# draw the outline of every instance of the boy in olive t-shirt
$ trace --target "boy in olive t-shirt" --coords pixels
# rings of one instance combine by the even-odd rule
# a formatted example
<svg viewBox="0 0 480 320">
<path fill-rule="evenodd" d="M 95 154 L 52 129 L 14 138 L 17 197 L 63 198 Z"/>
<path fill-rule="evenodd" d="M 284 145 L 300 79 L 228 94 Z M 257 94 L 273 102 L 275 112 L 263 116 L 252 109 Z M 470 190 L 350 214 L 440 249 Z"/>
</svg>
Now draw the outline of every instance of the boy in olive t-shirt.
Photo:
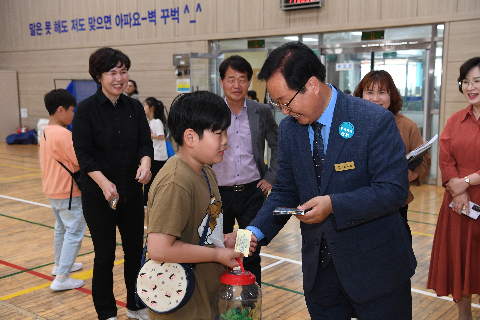
<svg viewBox="0 0 480 320">
<path fill-rule="evenodd" d="M 172 313 L 160 314 L 148 310 L 149 319 L 212 319 L 219 316 L 213 308 L 214 295 L 220 284 L 220 275 L 226 270 L 225 266 L 233 268 L 239 265 L 236 259 L 244 255 L 233 250 L 235 242 L 235 233 L 223 236 L 223 220 L 221 202 L 216 177 L 210 165 L 221 162 L 227 146 L 227 130 L 231 121 L 231 112 L 223 99 L 217 95 L 206 91 L 199 91 L 178 96 L 172 104 L 168 121 L 168 125 L 172 136 L 179 147 L 177 155 L 169 159 L 154 179 L 149 193 L 146 218 L 147 224 L 149 257 L 155 261 L 163 261 L 181 263 L 196 263 L 195 274 L 195 290 L 187 304 Z M 208 223 L 208 231 L 204 246 L 198 245 L 206 223 Z M 256 244 L 251 243 L 251 252 Z M 222 248 L 224 241 L 227 248 Z"/>
</svg>

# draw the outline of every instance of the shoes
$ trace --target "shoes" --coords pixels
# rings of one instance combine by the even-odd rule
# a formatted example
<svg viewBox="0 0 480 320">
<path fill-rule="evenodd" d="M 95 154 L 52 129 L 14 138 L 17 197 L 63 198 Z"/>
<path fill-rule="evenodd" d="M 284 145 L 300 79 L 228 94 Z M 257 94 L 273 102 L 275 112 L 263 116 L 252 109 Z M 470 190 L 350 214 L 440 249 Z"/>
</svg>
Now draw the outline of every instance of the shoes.
<svg viewBox="0 0 480 320">
<path fill-rule="evenodd" d="M 111 317 L 106 320 L 117 320 L 117 318 L 115 317 Z"/>
<path fill-rule="evenodd" d="M 74 279 L 70 277 L 65 282 L 61 282 L 56 279 L 54 280 L 50 286 L 50 289 L 56 291 L 61 291 L 65 290 L 74 289 L 81 287 L 84 285 L 84 281 L 79 279 Z"/>
<path fill-rule="evenodd" d="M 150 320 L 147 314 L 147 309 L 145 308 L 143 309 L 137 310 L 135 311 L 127 310 L 127 317 L 131 318 L 132 319 L 146 320 Z"/>
<path fill-rule="evenodd" d="M 83 264 L 81 263 L 74 263 L 71 268 L 70 272 L 74 272 L 79 270 L 83 268 Z M 51 274 L 55 276 L 57 275 L 58 266 L 55 265 L 52 270 Z"/>
</svg>

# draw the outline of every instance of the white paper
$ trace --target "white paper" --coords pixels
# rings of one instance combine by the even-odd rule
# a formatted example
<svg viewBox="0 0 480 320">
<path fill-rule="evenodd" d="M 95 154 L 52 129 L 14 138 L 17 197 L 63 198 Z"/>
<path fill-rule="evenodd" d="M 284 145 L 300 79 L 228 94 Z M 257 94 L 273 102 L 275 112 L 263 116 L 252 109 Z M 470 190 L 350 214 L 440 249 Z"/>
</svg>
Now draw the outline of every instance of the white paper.
<svg viewBox="0 0 480 320">
<path fill-rule="evenodd" d="M 432 144 L 437 140 L 438 136 L 438 134 L 437 134 L 428 141 L 424 143 L 406 155 L 407 160 L 409 160 L 415 157 L 416 155 L 421 153 L 431 148 Z"/>
<path fill-rule="evenodd" d="M 464 209 L 460 212 L 462 212 L 462 214 L 466 215 L 475 220 L 477 220 L 480 215 L 480 206 L 470 201 L 469 202 L 469 215 L 466 214 L 466 210 Z M 449 206 L 450 207 L 454 206 L 453 205 L 453 201 L 452 201 Z"/>
<path fill-rule="evenodd" d="M 223 240 L 224 239 L 220 239 L 210 238 L 210 242 L 211 240 L 212 242 L 216 247 L 225 248 L 225 246 Z"/>
</svg>

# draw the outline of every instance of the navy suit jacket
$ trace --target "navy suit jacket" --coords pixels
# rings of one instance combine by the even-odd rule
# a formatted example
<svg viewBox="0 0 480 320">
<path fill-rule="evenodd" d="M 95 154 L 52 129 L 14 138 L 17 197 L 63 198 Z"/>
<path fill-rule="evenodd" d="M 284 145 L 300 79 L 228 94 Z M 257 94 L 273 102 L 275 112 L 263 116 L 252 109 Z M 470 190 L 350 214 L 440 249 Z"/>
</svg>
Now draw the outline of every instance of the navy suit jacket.
<svg viewBox="0 0 480 320">
<path fill-rule="evenodd" d="M 365 303 L 388 293 L 402 285 L 414 274 L 416 262 L 409 236 L 398 209 L 405 204 L 408 194 L 408 179 L 405 148 L 392 113 L 384 108 L 362 99 L 350 96 L 339 91 L 329 137 L 320 190 L 317 182 L 308 134 L 308 126 L 299 124 L 293 117 L 287 117 L 280 123 L 279 144 L 279 165 L 276 184 L 256 218 L 250 223 L 262 231 L 266 237 L 259 244 L 268 244 L 288 221 L 289 217 L 271 215 L 275 207 L 296 207 L 317 196 L 330 195 L 333 211 L 323 222 L 314 224 L 300 223 L 302 238 L 302 265 L 305 293 L 312 290 L 319 266 L 320 242 L 324 233 L 340 282 L 348 295 L 355 303 Z M 345 121 L 354 125 L 354 135 L 346 140 L 339 133 L 339 127 Z M 336 172 L 335 165 L 353 161 L 355 168 Z"/>
</svg>

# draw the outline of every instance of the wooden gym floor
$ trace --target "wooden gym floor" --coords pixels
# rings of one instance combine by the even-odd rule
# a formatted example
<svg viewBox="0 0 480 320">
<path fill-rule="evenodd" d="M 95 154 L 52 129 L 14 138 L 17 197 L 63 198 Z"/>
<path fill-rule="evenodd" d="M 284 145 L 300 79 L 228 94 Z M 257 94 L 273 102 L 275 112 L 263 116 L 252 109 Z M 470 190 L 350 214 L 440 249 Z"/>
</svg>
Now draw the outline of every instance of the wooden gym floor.
<svg viewBox="0 0 480 320">
<path fill-rule="evenodd" d="M 84 263 L 84 269 L 71 274 L 75 278 L 82 279 L 86 282 L 83 288 L 61 292 L 54 292 L 48 287 L 53 279 L 50 273 L 54 264 L 53 231 L 55 220 L 41 186 L 41 174 L 37 145 L 9 145 L 0 142 L 0 319 L 26 320 L 31 319 L 97 319 L 91 296 L 91 283 L 94 253 L 92 242 L 87 229 L 79 255 L 76 261 Z M 264 320 L 291 319 L 309 319 L 303 296 L 302 283 L 299 222 L 293 217 L 288 224 L 269 246 L 262 249 L 263 284 L 262 282 L 263 302 L 262 314 Z M 413 234 L 413 247 L 419 264 L 412 279 L 413 319 L 456 319 L 457 309 L 451 298 L 438 298 L 432 290 L 427 290 L 426 286 L 432 242 L 439 208 L 442 200 L 443 188 L 429 185 L 411 188 L 416 198 L 410 205 L 409 216 L 410 224 Z M 125 307 L 126 295 L 123 279 L 123 258 L 120 235 L 116 238 L 119 245 L 114 270 L 115 285 L 114 290 L 118 308 L 118 320 L 127 320 Z M 480 318 L 479 296 L 474 294 L 472 309 L 475 318 Z"/>
</svg>

